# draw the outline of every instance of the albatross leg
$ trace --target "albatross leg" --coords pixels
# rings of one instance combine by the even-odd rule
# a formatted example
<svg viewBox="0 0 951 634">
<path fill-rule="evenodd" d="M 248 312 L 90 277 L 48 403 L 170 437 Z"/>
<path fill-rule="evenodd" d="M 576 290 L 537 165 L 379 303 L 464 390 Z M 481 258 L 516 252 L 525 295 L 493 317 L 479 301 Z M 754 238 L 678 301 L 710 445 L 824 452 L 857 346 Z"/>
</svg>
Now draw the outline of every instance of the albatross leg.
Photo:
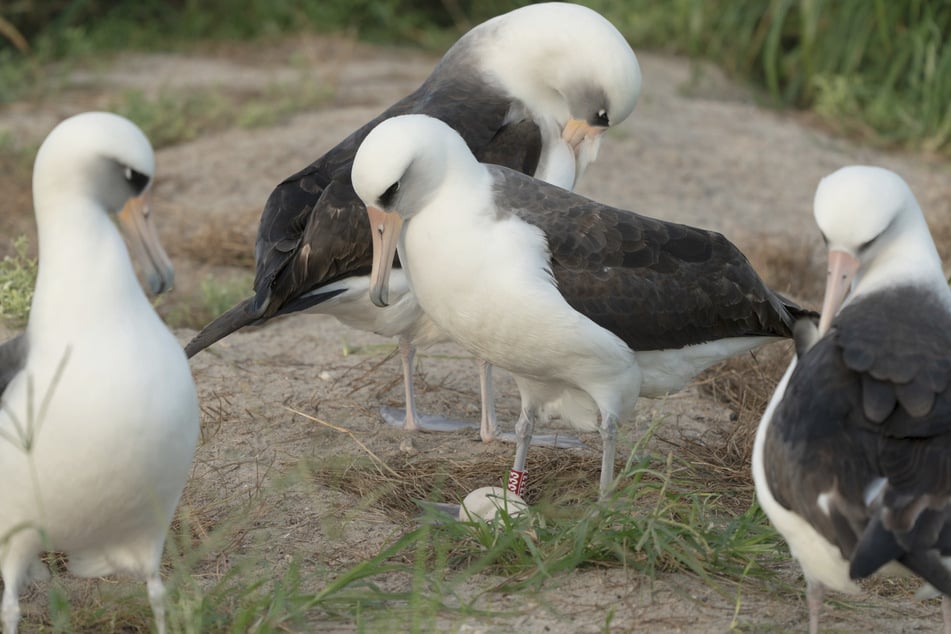
<svg viewBox="0 0 951 634">
<path fill-rule="evenodd" d="M 439 416 L 421 415 L 416 411 L 413 373 L 416 348 L 405 337 L 399 337 L 399 347 L 404 377 L 404 390 L 406 411 L 386 406 L 380 408 L 380 415 L 388 425 L 402 427 L 405 431 L 448 432 L 479 428 L 482 441 L 486 443 L 496 441 L 514 443 L 518 442 L 515 434 L 500 432 L 496 416 L 491 364 L 483 360 L 478 361 L 480 378 L 482 415 L 480 425 L 465 421 L 450 420 Z M 530 444 L 537 446 L 544 446 L 556 448 L 576 448 L 586 446 L 579 438 L 566 434 L 543 434 L 530 437 Z"/>
<path fill-rule="evenodd" d="M 499 437 L 499 431 L 495 408 L 495 403 L 492 379 L 492 365 L 483 359 L 478 361 L 479 366 L 482 413 L 480 429 L 480 436 L 483 442 L 487 443 L 491 442 Z"/>
<path fill-rule="evenodd" d="M 18 570 L 16 571 L 8 571 L 3 575 L 4 587 L 2 599 L 2 612 L 3 632 L 16 634 L 21 613 L 18 595 L 23 571 Z"/>
<path fill-rule="evenodd" d="M 497 441 L 517 444 L 517 436 L 510 432 L 500 432 L 496 415 L 492 378 L 492 365 L 481 359 L 479 365 L 482 396 L 482 417 L 480 429 L 480 436 L 483 442 L 487 443 Z M 565 434 L 532 434 L 530 441 L 531 445 L 565 449 L 583 447 L 584 443 L 577 437 Z"/>
<path fill-rule="evenodd" d="M 165 603 L 166 595 L 166 591 L 158 570 L 154 570 L 148 574 L 146 581 L 149 601 L 152 609 L 155 621 L 157 634 L 166 634 L 166 607 Z"/>
<path fill-rule="evenodd" d="M 380 407 L 380 415 L 388 424 L 401 427 L 406 431 L 443 432 L 450 432 L 478 428 L 474 423 L 463 421 L 456 421 L 437 416 L 423 416 L 418 414 L 415 403 L 414 378 L 414 362 L 416 349 L 406 337 L 399 337 L 399 347 L 404 379 L 404 393 L 406 405 L 405 411 L 396 408 L 386 407 Z"/>
<path fill-rule="evenodd" d="M 0 575 L 4 585 L 2 597 L 0 601 L 0 616 L 5 634 L 16 634 L 21 614 L 19 599 L 20 590 L 26 582 L 49 579 L 49 572 L 36 555 L 43 550 L 38 531 L 22 527 L 11 531 L 4 538 L 4 554 L 0 567 Z"/>
<path fill-rule="evenodd" d="M 523 409 L 515 428 L 516 452 L 514 463 L 509 475 L 507 490 L 523 496 L 526 482 L 526 469 L 527 453 L 531 440 L 537 413 L 536 408 L 528 407 Z"/>
<path fill-rule="evenodd" d="M 603 501 L 610 492 L 613 487 L 614 475 L 614 464 L 616 452 L 617 424 L 617 417 L 602 410 L 601 413 L 601 423 L 600 432 L 603 446 L 601 476 L 600 481 L 600 497 Z"/>
<path fill-rule="evenodd" d="M 404 392 L 406 407 L 404 424 L 403 426 L 405 431 L 418 431 L 421 429 L 418 419 L 415 404 L 414 379 L 414 364 L 416 349 L 405 337 L 399 337 L 399 347 L 404 379 Z"/>
<path fill-rule="evenodd" d="M 822 605 L 825 592 L 825 588 L 821 582 L 806 577 L 807 587 L 806 597 L 809 614 L 809 628 L 810 634 L 819 634 L 819 616 Z M 944 602 L 943 604 L 943 612 L 944 610 Z"/>
</svg>

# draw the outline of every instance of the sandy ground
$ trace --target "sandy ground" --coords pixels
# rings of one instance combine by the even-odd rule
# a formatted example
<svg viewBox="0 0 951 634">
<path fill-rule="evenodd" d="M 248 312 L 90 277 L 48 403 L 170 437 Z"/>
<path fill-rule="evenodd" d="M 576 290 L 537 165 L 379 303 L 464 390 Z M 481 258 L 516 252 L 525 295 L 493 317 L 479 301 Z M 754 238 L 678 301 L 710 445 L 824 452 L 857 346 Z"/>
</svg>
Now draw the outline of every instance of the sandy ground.
<svg viewBox="0 0 951 634">
<path fill-rule="evenodd" d="M 511 446 L 482 446 L 476 433 L 416 436 L 408 446 L 404 432 L 383 426 L 376 410 L 380 405 L 402 406 L 401 372 L 390 341 L 345 328 L 330 318 L 306 315 L 283 319 L 260 330 L 236 333 L 193 360 L 192 366 L 203 407 L 203 435 L 182 512 L 212 527 L 240 514 L 253 525 L 237 534 L 222 555 L 203 568 L 210 577 L 227 569 L 229 557 L 254 548 L 262 553 L 263 570 L 281 571 L 293 560 L 306 571 L 342 570 L 374 552 L 412 525 L 405 519 L 304 476 L 323 461 L 367 457 L 355 439 L 383 458 L 408 451 L 450 459 L 474 455 L 508 457 Z M 605 139 L 599 159 L 584 178 L 580 192 L 615 206 L 722 231 L 760 263 L 775 243 L 813 260 L 813 274 L 776 276 L 778 288 L 814 305 L 816 282 L 821 278 L 820 241 L 811 216 L 811 202 L 818 179 L 840 166 L 853 163 L 881 164 L 907 178 L 930 219 L 951 217 L 951 182 L 948 163 L 879 151 L 830 136 L 798 114 L 763 109 L 749 91 L 724 79 L 717 71 L 684 60 L 641 53 L 645 92 L 633 116 Z M 425 78 L 436 58 L 419 53 L 369 47 L 338 39 L 304 38 L 281 46 L 233 48 L 192 55 L 129 55 L 73 75 L 66 88 L 48 98 L 15 103 L 0 109 L 0 129 L 19 141 L 35 144 L 63 116 L 103 105 L 123 90 L 219 86 L 224 93 L 266 89 L 276 82 L 323 82 L 334 90 L 326 105 L 267 128 L 225 130 L 159 151 L 155 194 L 157 223 L 178 270 L 179 294 L 189 295 L 209 276 L 241 278 L 249 269 L 210 263 L 188 241 L 207 238 L 209 229 L 245 236 L 250 253 L 261 205 L 276 182 L 305 165 Z M 633 571 L 590 569 L 554 577 L 536 596 L 487 594 L 479 603 L 505 613 L 498 616 L 445 616 L 438 629 L 469 632 L 585 632 L 616 631 L 695 632 L 805 630 L 807 613 L 801 596 L 773 596 L 750 579 L 724 597 L 690 574 L 662 574 L 653 585 Z M 445 344 L 422 354 L 418 375 L 420 410 L 476 420 L 478 415 L 478 382 L 473 362 L 457 348 Z M 872 596 L 858 608 L 826 605 L 823 626 L 844 631 L 936 632 L 941 618 L 937 603 L 898 602 Z M 657 415 L 667 417 L 664 432 L 671 437 L 730 427 L 730 411 L 693 387 L 666 401 L 641 401 L 636 418 L 623 427 L 627 444 Z M 0 174 L 0 193 L 16 207 L 0 213 L 0 250 L 7 250 L 17 232 L 32 232 L 27 185 Z M 512 381 L 499 370 L 496 381 L 500 418 L 510 425 L 517 415 L 518 399 Z M 475 577 L 462 592 L 474 596 L 493 585 L 492 577 Z M 356 625 L 338 618 L 319 629 L 350 632 Z M 291 412 L 292 408 L 353 432 L 352 436 Z M 498 482 L 503 473 L 485 473 L 486 485 Z M 585 439 L 595 452 L 600 446 L 595 434 Z M 195 332 L 184 328 L 178 334 L 183 343 Z"/>
</svg>

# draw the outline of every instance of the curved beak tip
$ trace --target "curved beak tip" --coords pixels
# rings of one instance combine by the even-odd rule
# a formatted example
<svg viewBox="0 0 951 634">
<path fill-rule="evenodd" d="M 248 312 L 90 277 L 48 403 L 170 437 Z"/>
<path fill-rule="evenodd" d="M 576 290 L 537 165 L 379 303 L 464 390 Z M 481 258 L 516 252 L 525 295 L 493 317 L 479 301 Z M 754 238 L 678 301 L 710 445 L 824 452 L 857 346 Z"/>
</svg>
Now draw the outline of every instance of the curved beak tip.
<svg viewBox="0 0 951 634">
<path fill-rule="evenodd" d="M 370 279 L 370 297 L 373 304 L 381 308 L 388 306 L 388 282 L 403 221 L 397 213 L 387 213 L 377 207 L 367 206 L 367 213 L 372 232 L 373 258 Z"/>
<path fill-rule="evenodd" d="M 375 306 L 383 308 L 388 306 L 388 294 L 385 288 L 377 292 L 371 292 L 370 296 L 372 302 Z"/>
<path fill-rule="evenodd" d="M 151 294 L 156 296 L 172 290 L 174 286 L 174 269 L 168 268 L 163 272 L 153 271 L 148 274 L 148 283 Z"/>
</svg>

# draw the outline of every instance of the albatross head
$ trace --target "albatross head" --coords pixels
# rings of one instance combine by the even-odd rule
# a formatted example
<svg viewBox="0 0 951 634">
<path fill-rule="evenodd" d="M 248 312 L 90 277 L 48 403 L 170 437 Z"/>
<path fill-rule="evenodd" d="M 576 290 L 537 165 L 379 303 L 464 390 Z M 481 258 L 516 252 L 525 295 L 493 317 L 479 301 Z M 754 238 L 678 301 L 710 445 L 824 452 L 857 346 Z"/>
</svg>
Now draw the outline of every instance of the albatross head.
<svg viewBox="0 0 951 634">
<path fill-rule="evenodd" d="M 822 179 L 817 189 L 814 202 L 814 216 L 829 249 L 827 281 L 819 328 L 820 336 L 825 333 L 848 295 L 871 291 L 902 280 L 926 278 L 935 271 L 938 279 L 945 288 L 940 262 L 921 210 L 911 190 L 900 176 L 884 168 L 865 166 L 847 166 Z"/>
<path fill-rule="evenodd" d="M 576 164 L 576 180 L 598 153 L 601 135 L 609 127 L 623 122 L 633 111 L 641 90 L 641 72 L 634 52 L 619 31 L 605 18 L 589 8 L 567 3 L 543 3 L 520 8 L 492 19 L 473 29 L 456 46 L 477 46 L 483 71 L 492 77 L 515 99 L 522 103 L 537 122 L 555 124 L 561 132 L 561 139 L 574 153 Z"/>
<path fill-rule="evenodd" d="M 150 217 L 149 194 L 155 167 L 154 153 L 148 140 L 139 128 L 125 118 L 107 112 L 90 112 L 74 116 L 61 122 L 47 137 L 39 149 L 34 166 L 33 179 L 34 202 L 38 221 L 45 225 L 57 225 L 56 216 L 67 213 L 87 213 L 98 210 L 116 219 L 133 252 L 142 265 L 151 291 L 157 294 L 172 288 L 174 268 L 159 241 Z"/>
<path fill-rule="evenodd" d="M 385 120 L 375 127 L 362 142 L 354 158 L 351 176 L 354 190 L 366 206 L 371 227 L 374 252 L 370 285 L 371 300 L 379 307 L 387 306 L 387 284 L 403 223 L 422 209 L 451 173 L 464 178 L 466 171 L 482 169 L 461 137 L 442 121 L 423 115 L 404 115 Z"/>
</svg>

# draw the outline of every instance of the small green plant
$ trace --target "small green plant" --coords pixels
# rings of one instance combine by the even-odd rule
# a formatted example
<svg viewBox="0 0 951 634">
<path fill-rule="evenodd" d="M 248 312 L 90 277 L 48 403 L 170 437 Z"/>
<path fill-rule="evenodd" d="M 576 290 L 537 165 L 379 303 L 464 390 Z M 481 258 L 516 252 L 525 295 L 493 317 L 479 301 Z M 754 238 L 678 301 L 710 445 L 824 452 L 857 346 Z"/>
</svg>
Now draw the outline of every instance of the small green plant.
<svg viewBox="0 0 951 634">
<path fill-rule="evenodd" d="M 243 102 L 235 115 L 235 123 L 242 128 L 252 128 L 272 126 L 293 114 L 317 107 L 327 102 L 334 95 L 331 87 L 314 78 L 309 78 L 305 76 L 301 82 L 273 84 L 260 94 Z"/>
<path fill-rule="evenodd" d="M 205 306 L 213 318 L 223 313 L 236 304 L 249 293 L 250 286 L 249 279 L 247 277 L 228 283 L 221 283 L 209 278 L 203 281 L 201 285 Z"/>
<path fill-rule="evenodd" d="M 159 148 L 194 139 L 204 131 L 221 128 L 224 124 L 223 120 L 230 107 L 226 98 L 216 90 L 171 91 L 162 89 L 155 97 L 147 96 L 143 91 L 135 89 L 126 91 L 120 100 L 112 105 L 111 110 L 134 121 L 150 139 L 154 147 Z"/>
<path fill-rule="evenodd" d="M 232 307 L 251 293 L 251 276 L 245 275 L 237 279 L 223 280 L 209 277 L 202 281 L 199 294 L 173 299 L 167 302 L 163 297 L 157 300 L 156 307 L 169 326 L 177 328 L 181 327 L 200 328 Z"/>
<path fill-rule="evenodd" d="M 290 115 L 325 103 L 332 94 L 330 88 L 316 80 L 303 82 L 303 87 L 298 84 L 276 84 L 259 93 L 239 95 L 232 95 L 218 88 L 196 89 L 180 89 L 162 88 L 154 97 L 138 89 L 126 90 L 120 98 L 112 103 L 109 109 L 130 119 L 139 125 L 157 149 L 192 140 L 205 133 L 227 129 L 236 126 L 249 128 L 273 125 Z"/>
<path fill-rule="evenodd" d="M 14 243 L 14 252 L 0 260 L 0 317 L 14 327 L 20 327 L 26 324 L 28 317 L 37 275 L 37 260 L 29 255 L 29 244 L 26 236 L 19 236 Z"/>
</svg>

